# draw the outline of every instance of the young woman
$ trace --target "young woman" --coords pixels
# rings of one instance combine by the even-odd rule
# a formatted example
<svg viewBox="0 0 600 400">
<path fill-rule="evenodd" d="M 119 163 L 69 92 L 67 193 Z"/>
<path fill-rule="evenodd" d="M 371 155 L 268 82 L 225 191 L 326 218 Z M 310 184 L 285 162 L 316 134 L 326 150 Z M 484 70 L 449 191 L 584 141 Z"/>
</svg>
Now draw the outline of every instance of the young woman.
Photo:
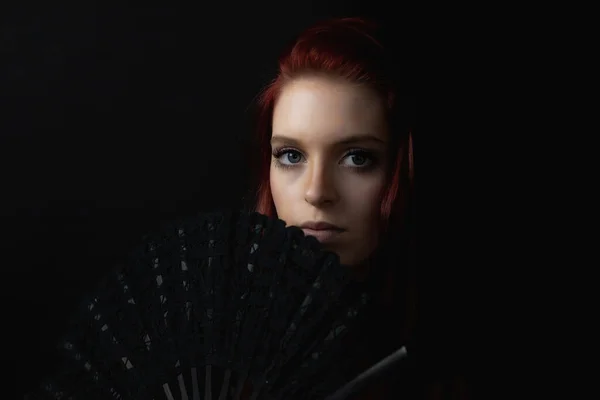
<svg viewBox="0 0 600 400">
<path fill-rule="evenodd" d="M 346 18 L 323 22 L 303 32 L 281 57 L 277 76 L 265 89 L 259 99 L 259 115 L 255 154 L 259 154 L 254 211 L 284 220 L 288 226 L 300 226 L 307 235 L 315 236 L 325 248 L 339 254 L 341 262 L 351 268 L 359 280 L 373 273 L 381 282 L 377 309 L 370 323 L 348 343 L 349 349 L 363 348 L 362 357 L 348 370 L 349 378 L 411 340 L 414 323 L 415 296 L 413 283 L 414 217 L 414 175 L 411 130 L 414 103 L 401 90 L 399 65 L 410 60 L 394 59 L 378 37 L 378 26 L 361 19 Z M 373 388 L 366 398 L 395 398 L 390 383 Z"/>
</svg>

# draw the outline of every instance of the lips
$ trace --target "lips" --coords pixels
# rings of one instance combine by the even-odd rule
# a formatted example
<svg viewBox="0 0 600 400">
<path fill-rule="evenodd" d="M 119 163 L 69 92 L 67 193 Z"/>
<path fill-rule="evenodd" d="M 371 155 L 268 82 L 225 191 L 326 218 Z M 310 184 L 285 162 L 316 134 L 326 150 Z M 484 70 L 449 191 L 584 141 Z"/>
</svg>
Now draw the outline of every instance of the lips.
<svg viewBox="0 0 600 400">
<path fill-rule="evenodd" d="M 304 229 L 304 228 L 314 230 L 336 230 L 343 231 L 344 229 L 331 223 L 324 221 L 307 221 L 298 226 Z"/>
<path fill-rule="evenodd" d="M 339 236 L 343 231 L 339 229 L 324 229 L 314 230 L 316 229 L 303 228 L 302 230 L 306 236 L 312 236 L 316 238 L 319 242 L 323 243 L 327 243 L 331 242 Z"/>
<path fill-rule="evenodd" d="M 306 236 L 311 236 L 315 237 L 318 241 L 322 243 L 326 243 L 334 241 L 339 235 L 346 230 L 342 228 L 326 221 L 307 221 L 299 225 L 299 226 L 303 231 Z"/>
</svg>

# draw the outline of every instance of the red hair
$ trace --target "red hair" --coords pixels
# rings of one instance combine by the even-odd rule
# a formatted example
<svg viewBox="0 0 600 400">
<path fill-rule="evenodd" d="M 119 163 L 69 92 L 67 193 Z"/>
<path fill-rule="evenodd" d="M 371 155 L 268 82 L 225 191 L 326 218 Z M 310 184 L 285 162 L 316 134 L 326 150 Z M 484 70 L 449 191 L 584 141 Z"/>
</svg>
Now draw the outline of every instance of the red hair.
<svg viewBox="0 0 600 400">
<path fill-rule="evenodd" d="M 280 58 L 277 77 L 265 88 L 258 100 L 258 124 L 256 146 L 259 157 L 258 168 L 255 172 L 255 196 L 254 211 L 270 216 L 277 216 L 270 188 L 270 169 L 271 153 L 270 149 L 271 125 L 274 106 L 282 87 L 290 80 L 308 74 L 321 74 L 343 79 L 352 83 L 367 85 L 379 93 L 387 108 L 392 136 L 392 161 L 388 171 L 389 185 L 383 196 L 381 206 L 381 221 L 383 231 L 387 231 L 392 226 L 400 225 L 406 212 L 409 194 L 412 190 L 413 166 L 412 141 L 408 121 L 409 108 L 399 95 L 397 78 L 393 60 L 377 37 L 379 27 L 374 23 L 358 18 L 341 18 L 320 23 L 304 31 Z"/>
</svg>

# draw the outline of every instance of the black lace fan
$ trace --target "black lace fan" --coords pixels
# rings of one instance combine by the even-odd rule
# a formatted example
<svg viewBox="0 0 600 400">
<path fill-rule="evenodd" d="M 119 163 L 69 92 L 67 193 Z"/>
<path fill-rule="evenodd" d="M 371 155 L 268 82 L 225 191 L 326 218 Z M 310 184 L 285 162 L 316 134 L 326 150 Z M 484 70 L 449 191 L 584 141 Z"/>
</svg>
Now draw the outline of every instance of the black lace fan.
<svg viewBox="0 0 600 400">
<path fill-rule="evenodd" d="M 175 223 L 155 234 L 147 236 L 125 264 L 109 275 L 94 293 L 85 300 L 60 344 L 61 365 L 29 399 L 138 399 L 142 400 L 323 399 L 344 383 L 346 378 L 338 369 L 343 363 L 335 361 L 343 352 L 343 337 L 359 319 L 369 299 L 364 286 L 353 282 L 335 254 L 321 251 L 315 237 L 305 237 L 300 229 L 293 227 L 286 228 L 284 222 L 255 213 L 221 212 L 201 215 Z"/>
</svg>

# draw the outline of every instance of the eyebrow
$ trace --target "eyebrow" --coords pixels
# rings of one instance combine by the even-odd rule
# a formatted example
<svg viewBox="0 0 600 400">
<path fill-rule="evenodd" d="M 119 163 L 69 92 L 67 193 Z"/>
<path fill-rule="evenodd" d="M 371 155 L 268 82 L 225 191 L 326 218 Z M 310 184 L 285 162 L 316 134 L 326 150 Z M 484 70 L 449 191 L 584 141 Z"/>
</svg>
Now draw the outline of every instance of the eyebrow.
<svg viewBox="0 0 600 400">
<path fill-rule="evenodd" d="M 375 142 L 381 144 L 386 144 L 385 141 L 373 135 L 369 134 L 355 134 L 347 137 L 335 143 L 335 145 L 344 145 L 357 143 L 362 142 Z M 276 142 L 280 142 L 289 143 L 295 145 L 300 145 L 300 141 L 297 139 L 281 135 L 273 135 L 271 139 L 271 143 Z"/>
</svg>

